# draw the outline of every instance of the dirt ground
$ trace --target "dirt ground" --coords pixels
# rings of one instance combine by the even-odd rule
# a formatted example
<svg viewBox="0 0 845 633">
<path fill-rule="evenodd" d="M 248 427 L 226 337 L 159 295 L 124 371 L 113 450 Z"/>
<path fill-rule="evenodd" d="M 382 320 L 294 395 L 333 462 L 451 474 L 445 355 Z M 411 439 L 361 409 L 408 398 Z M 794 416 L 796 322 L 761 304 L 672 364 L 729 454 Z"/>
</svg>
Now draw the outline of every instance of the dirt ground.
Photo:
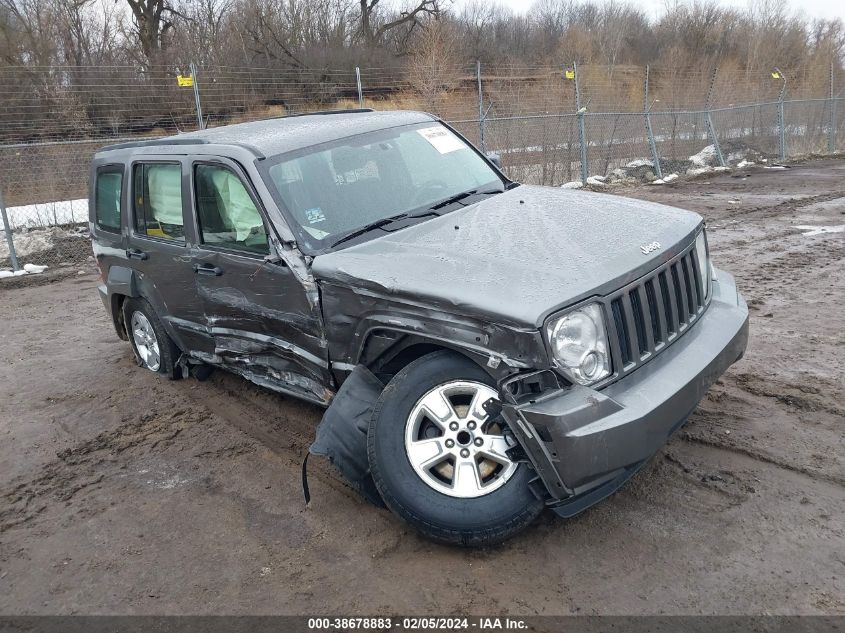
<svg viewBox="0 0 845 633">
<path fill-rule="evenodd" d="M 816 160 L 785 170 L 756 169 L 660 187 L 642 187 L 624 193 L 697 210 L 706 217 L 715 264 L 734 273 L 752 309 L 749 353 L 716 384 L 686 426 L 621 492 L 571 521 L 547 515 L 521 536 L 494 550 L 466 551 L 434 545 L 418 537 L 389 513 L 366 504 L 317 459 L 310 469 L 312 503 L 304 507 L 299 469 L 321 412 L 318 408 L 267 392 L 231 375 L 217 373 L 208 381 L 164 381 L 132 364 L 130 347 L 115 336 L 94 288 L 98 279 L 91 273 L 36 286 L 0 289 L 0 613 L 245 614 L 698 614 L 845 614 L 845 232 L 804 235 L 795 225 L 845 226 L 845 160 Z"/>
</svg>

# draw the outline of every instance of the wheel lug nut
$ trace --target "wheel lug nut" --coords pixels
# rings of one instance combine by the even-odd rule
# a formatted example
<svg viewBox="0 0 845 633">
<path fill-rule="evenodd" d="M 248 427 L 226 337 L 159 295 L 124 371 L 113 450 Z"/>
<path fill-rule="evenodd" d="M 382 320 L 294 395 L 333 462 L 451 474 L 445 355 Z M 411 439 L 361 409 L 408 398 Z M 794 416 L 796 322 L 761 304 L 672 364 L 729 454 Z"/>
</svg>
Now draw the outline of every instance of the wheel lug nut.
<svg viewBox="0 0 845 633">
<path fill-rule="evenodd" d="M 450 439 L 447 439 L 445 442 L 446 447 L 449 448 L 453 448 L 455 444 L 454 440 Z"/>
<path fill-rule="evenodd" d="M 474 421 L 470 421 L 469 423 L 468 421 L 467 427 L 471 430 L 472 430 L 476 428 L 476 424 Z"/>
<path fill-rule="evenodd" d="M 468 458 L 470 454 L 469 450 L 465 448 L 463 449 L 462 449 L 460 453 L 461 457 L 466 458 Z"/>
<path fill-rule="evenodd" d="M 483 444 L 483 439 L 479 437 L 480 438 L 475 438 L 474 443 L 477 446 L 482 446 Z"/>
<path fill-rule="evenodd" d="M 451 422 L 449 426 L 450 430 L 455 431 L 457 431 L 459 427 L 458 423 L 456 422 Z"/>
</svg>

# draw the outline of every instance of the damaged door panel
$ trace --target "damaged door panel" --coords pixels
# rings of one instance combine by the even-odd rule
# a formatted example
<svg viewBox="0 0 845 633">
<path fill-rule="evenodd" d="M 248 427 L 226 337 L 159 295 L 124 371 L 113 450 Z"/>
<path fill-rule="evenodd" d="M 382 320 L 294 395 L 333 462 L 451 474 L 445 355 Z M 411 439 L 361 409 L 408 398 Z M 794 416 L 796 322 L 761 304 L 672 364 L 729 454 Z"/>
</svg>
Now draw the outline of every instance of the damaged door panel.
<svg viewBox="0 0 845 633">
<path fill-rule="evenodd" d="M 320 404 L 327 404 L 333 395 L 327 348 L 319 310 L 307 297 L 303 286 L 275 251 L 267 221 L 257 200 L 234 161 L 207 160 L 193 162 L 193 189 L 195 214 L 199 239 L 192 258 L 192 263 L 198 295 L 204 306 L 206 326 L 214 341 L 213 362 L 221 364 L 260 384 L 297 395 Z"/>
</svg>

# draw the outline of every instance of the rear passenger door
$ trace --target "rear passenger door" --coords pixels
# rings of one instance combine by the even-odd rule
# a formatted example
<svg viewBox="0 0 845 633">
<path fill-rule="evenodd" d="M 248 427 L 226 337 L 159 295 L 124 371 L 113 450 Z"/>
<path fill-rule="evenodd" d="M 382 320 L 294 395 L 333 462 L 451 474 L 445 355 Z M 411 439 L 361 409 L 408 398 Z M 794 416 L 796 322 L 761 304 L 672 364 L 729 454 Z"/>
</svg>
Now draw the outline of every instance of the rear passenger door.
<svg viewBox="0 0 845 633">
<path fill-rule="evenodd" d="M 195 161 L 192 167 L 194 205 L 198 239 L 193 261 L 198 293 L 204 304 L 207 327 L 214 338 L 215 352 L 222 362 L 257 383 L 285 390 L 314 401 L 324 402 L 328 399 L 325 385 L 330 384 L 327 350 L 323 342 L 318 310 L 310 304 L 299 280 L 284 264 L 265 260 L 273 254 L 269 225 L 258 198 L 241 167 L 232 160 L 212 158 Z"/>
<path fill-rule="evenodd" d="M 137 276 L 140 293 L 149 300 L 161 320 L 171 328 L 177 343 L 186 351 L 213 352 L 213 341 L 205 329 L 204 306 L 198 298 L 192 266 L 191 247 L 196 240 L 190 209 L 190 175 L 184 158 L 179 156 L 145 157 L 143 161 L 133 161 L 131 166 L 132 196 L 132 214 L 126 254 Z"/>
</svg>

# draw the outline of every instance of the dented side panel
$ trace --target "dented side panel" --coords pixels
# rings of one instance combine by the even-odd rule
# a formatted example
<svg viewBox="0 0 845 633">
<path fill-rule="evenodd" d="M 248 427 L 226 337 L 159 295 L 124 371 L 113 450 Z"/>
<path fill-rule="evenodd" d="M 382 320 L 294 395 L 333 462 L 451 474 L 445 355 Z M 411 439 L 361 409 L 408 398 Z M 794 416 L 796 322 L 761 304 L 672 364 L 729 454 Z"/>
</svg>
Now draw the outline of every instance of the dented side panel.
<svg viewBox="0 0 845 633">
<path fill-rule="evenodd" d="M 199 250 L 195 260 L 199 263 L 219 267 L 221 275 L 197 275 L 198 294 L 204 305 L 208 330 L 213 337 L 215 361 L 231 368 L 257 382 L 278 381 L 292 392 L 310 394 L 310 399 L 327 404 L 333 394 L 326 342 L 322 335 L 322 323 L 318 307 L 311 303 L 301 285 L 288 267 L 234 254 Z"/>
<path fill-rule="evenodd" d="M 210 155 L 199 155 L 192 158 L 192 163 L 220 163 L 238 175 L 270 230 L 270 255 L 266 256 L 207 245 L 199 240 L 193 254 L 198 296 L 204 307 L 206 326 L 214 342 L 213 361 L 239 373 L 252 381 L 326 405 L 334 395 L 334 384 L 329 367 L 327 346 L 316 287 L 302 256 L 287 239 L 288 234 L 269 211 L 274 210 L 254 187 L 258 180 L 249 176 L 252 165 Z M 191 208 L 197 207 L 192 198 Z"/>
</svg>

